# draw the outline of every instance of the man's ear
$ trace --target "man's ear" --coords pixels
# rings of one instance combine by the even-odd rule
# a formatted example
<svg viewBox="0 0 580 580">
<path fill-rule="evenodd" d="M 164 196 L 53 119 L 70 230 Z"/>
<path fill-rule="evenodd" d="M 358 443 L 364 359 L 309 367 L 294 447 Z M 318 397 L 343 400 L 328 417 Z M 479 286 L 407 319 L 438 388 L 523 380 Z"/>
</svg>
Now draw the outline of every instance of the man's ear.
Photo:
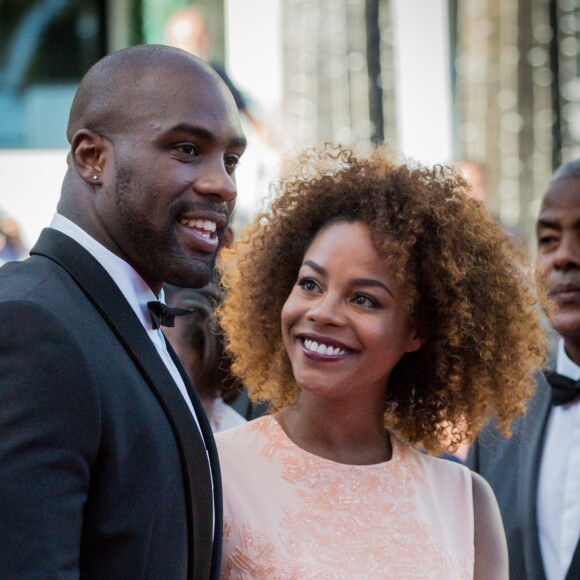
<svg viewBox="0 0 580 580">
<path fill-rule="evenodd" d="M 107 140 L 98 134 L 87 129 L 80 129 L 74 136 L 71 143 L 71 160 L 78 174 L 86 181 L 94 185 L 102 183 L 102 181 L 109 152 L 110 144 Z"/>
</svg>

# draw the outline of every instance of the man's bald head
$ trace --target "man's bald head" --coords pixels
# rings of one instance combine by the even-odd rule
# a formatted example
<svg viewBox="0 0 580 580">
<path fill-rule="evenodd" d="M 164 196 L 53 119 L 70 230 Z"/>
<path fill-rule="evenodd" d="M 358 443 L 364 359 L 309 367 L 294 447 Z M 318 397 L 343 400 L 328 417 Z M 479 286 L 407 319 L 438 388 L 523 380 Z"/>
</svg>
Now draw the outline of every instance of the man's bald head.
<svg viewBox="0 0 580 580">
<path fill-rule="evenodd" d="M 112 53 L 95 64 L 82 79 L 72 104 L 67 130 L 67 139 L 71 143 L 76 132 L 81 129 L 88 129 L 106 137 L 124 131 L 133 115 L 140 113 L 143 107 L 147 108 L 151 107 L 149 88 L 154 88 L 158 92 L 167 91 L 167 97 L 171 98 L 171 87 L 168 78 L 174 77 L 177 82 L 180 73 L 197 76 L 201 80 L 212 76 L 221 85 L 221 80 L 212 68 L 199 59 L 182 50 L 162 45 L 140 45 Z M 162 108 L 164 102 L 160 101 L 154 105 Z"/>
</svg>

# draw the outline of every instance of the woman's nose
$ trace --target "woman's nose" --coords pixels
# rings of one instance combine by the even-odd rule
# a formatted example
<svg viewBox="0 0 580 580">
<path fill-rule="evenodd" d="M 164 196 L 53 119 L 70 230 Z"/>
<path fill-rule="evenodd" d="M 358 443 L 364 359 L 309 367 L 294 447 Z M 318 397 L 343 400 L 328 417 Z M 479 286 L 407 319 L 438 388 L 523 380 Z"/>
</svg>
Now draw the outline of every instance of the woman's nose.
<svg viewBox="0 0 580 580">
<path fill-rule="evenodd" d="M 313 304 L 308 314 L 309 319 L 321 325 L 328 324 L 341 325 L 344 321 L 344 314 L 341 302 L 338 298 L 327 294 L 321 297 L 316 304 Z"/>
</svg>

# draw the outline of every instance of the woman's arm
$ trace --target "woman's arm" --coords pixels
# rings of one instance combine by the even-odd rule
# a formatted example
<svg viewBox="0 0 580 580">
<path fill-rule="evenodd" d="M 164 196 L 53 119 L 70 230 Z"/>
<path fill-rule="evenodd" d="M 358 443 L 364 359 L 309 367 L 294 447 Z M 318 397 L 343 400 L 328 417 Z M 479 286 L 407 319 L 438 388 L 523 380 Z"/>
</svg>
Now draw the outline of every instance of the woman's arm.
<svg viewBox="0 0 580 580">
<path fill-rule="evenodd" d="M 474 580 L 508 580 L 509 574 L 507 543 L 498 504 L 490 485 L 479 475 L 472 472 L 472 482 L 474 513 L 474 545 L 475 551 Z"/>
</svg>

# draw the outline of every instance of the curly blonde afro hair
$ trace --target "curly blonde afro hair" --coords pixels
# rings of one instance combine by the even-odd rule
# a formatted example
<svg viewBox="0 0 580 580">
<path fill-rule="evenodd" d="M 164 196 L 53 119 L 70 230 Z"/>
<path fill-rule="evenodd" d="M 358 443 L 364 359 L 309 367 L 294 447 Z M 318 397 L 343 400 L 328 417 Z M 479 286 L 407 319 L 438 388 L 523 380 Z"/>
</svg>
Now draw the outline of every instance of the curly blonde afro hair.
<svg viewBox="0 0 580 580">
<path fill-rule="evenodd" d="M 419 351 L 405 354 L 392 371 L 386 391 L 385 425 L 412 443 L 431 452 L 455 449 L 461 442 L 471 440 L 492 415 L 496 414 L 499 428 L 507 435 L 511 419 L 523 414 L 526 401 L 533 392 L 533 373 L 544 361 L 545 340 L 539 318 L 538 297 L 533 275 L 518 244 L 506 235 L 481 204 L 470 197 L 466 181 L 449 167 L 395 164 L 380 150 L 361 158 L 345 147 L 327 147 L 302 153 L 292 171 L 274 189 L 275 197 L 225 259 L 222 274 L 227 296 L 220 313 L 234 369 L 249 390 L 252 400 L 269 400 L 271 412 L 295 403 L 299 392 L 282 340 L 280 319 L 282 307 L 294 286 L 306 249 L 324 225 L 339 221 L 366 223 L 379 254 L 388 257 L 410 298 L 413 321 L 424 330 L 426 342 Z"/>
</svg>

